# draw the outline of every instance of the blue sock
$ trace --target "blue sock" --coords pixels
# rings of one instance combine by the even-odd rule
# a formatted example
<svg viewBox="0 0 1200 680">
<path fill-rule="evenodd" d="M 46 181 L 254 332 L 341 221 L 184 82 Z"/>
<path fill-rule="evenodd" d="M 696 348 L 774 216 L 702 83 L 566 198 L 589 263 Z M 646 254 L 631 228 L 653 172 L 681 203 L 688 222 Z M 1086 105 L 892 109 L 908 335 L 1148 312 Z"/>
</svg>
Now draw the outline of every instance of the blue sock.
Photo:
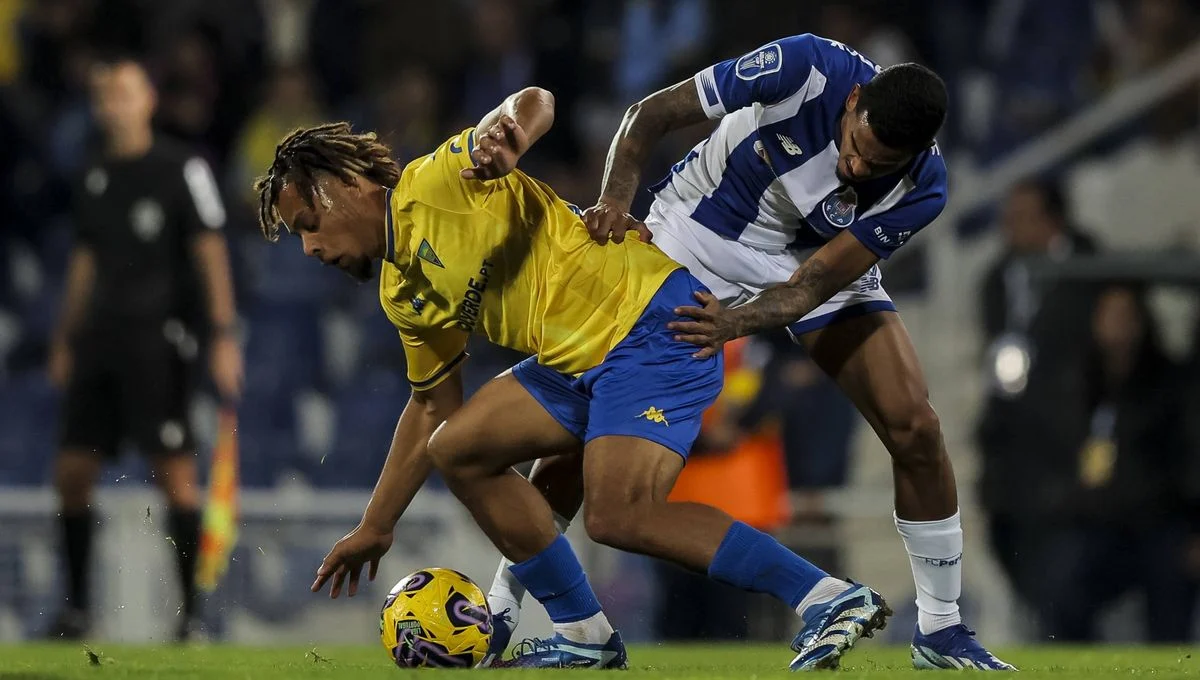
<svg viewBox="0 0 1200 680">
<path fill-rule="evenodd" d="M 560 534 L 546 549 L 526 561 L 511 566 L 510 571 L 535 599 L 542 603 L 553 623 L 570 623 L 586 619 L 600 612 L 601 607 L 578 560 L 565 536 Z"/>
<path fill-rule="evenodd" d="M 708 575 L 715 580 L 749 591 L 771 594 L 794 609 L 817 583 L 828 574 L 789 550 L 772 537 L 742 522 L 734 522 L 721 543 L 709 567 Z"/>
</svg>

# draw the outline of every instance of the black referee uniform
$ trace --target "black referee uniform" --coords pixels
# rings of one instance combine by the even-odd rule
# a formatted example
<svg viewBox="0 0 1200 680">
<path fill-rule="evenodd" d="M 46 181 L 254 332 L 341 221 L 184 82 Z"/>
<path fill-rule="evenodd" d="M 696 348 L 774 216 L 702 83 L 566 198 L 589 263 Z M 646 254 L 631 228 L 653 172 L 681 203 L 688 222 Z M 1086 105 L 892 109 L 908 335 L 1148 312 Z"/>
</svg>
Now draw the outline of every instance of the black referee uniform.
<svg viewBox="0 0 1200 680">
<path fill-rule="evenodd" d="M 196 338 L 209 336 L 205 290 L 195 252 L 198 235 L 224 227 L 225 213 L 211 169 L 205 161 L 180 147 L 156 138 L 148 152 L 134 158 L 97 154 L 87 167 L 74 194 L 74 210 L 78 246 L 92 254 L 92 287 L 68 341 L 72 363 L 62 411 L 61 451 L 115 457 L 124 443 L 132 443 L 144 456 L 193 455 L 188 416 L 192 359 L 200 354 Z M 63 513 L 61 517 L 68 578 L 67 607 L 48 633 L 51 638 L 78 638 L 85 634 L 89 624 L 88 570 L 95 519 L 91 508 Z M 200 519 L 198 508 L 171 504 L 166 528 L 175 548 L 184 603 L 177 639 L 193 636 L 196 597 L 195 569 Z"/>
<path fill-rule="evenodd" d="M 203 291 L 192 252 L 193 237 L 204 230 L 221 229 L 226 217 L 209 166 L 202 160 L 166 142 L 156 141 L 147 155 L 132 159 L 97 158 L 82 177 L 74 207 L 78 241 L 93 252 L 95 267 L 94 287 L 86 316 L 72 341 L 74 366 L 66 397 L 61 443 L 64 449 L 88 450 L 115 457 L 123 441 L 133 442 L 144 456 L 192 449 L 187 416 L 189 397 L 189 360 L 197 355 L 196 339 L 205 323 Z"/>
</svg>

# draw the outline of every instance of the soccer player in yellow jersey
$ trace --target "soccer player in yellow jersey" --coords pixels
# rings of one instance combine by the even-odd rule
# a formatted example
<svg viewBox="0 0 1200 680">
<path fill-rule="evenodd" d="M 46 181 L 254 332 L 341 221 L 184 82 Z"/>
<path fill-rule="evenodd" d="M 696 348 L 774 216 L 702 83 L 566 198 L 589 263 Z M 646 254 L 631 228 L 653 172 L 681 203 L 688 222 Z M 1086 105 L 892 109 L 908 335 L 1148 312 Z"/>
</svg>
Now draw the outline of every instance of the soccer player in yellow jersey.
<svg viewBox="0 0 1200 680">
<path fill-rule="evenodd" d="M 354 134 L 344 122 L 296 131 L 280 144 L 268 174 L 259 181 L 261 226 L 269 239 L 277 238 L 280 224 L 301 238 L 305 253 L 365 281 L 381 259 L 380 299 L 403 344 L 414 394 L 401 415 L 386 463 L 359 525 L 333 547 L 316 574 L 314 592 L 331 580 L 330 596 L 357 592 L 362 567 L 369 564 L 369 579 L 392 542 L 393 527 L 434 467 L 512 565 L 513 576 L 546 608 L 555 626 L 553 638 L 523 642 L 508 665 L 625 667 L 627 657 L 619 636 L 606 620 L 575 555 L 557 528 L 546 498 L 509 466 L 541 457 L 582 451 L 586 527 L 592 539 L 613 547 L 663 558 L 748 590 L 771 593 L 796 608 L 826 574 L 760 532 L 709 506 L 665 501 L 698 432 L 702 413 L 723 386 L 721 354 L 701 359 L 666 327 L 704 286 L 653 246 L 634 239 L 604 246 L 593 242 L 574 208 L 557 197 L 549 187 L 515 169 L 518 160 L 553 124 L 553 96 L 533 87 L 513 95 L 480 122 L 401 170 L 373 134 Z M 488 383 L 464 405 L 460 368 L 470 333 L 534 356 Z M 489 662 L 505 650 L 510 632 L 498 626 Z M 440 664 L 457 662 L 450 654 L 421 644 L 421 653 L 441 655 Z"/>
</svg>

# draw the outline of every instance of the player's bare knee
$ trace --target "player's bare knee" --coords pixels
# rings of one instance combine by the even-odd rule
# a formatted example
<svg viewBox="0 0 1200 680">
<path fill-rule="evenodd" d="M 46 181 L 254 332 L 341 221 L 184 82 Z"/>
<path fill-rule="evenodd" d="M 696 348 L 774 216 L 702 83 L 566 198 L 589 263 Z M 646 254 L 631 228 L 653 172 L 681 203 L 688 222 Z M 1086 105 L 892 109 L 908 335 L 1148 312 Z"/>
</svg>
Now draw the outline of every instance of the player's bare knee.
<svg viewBox="0 0 1200 680">
<path fill-rule="evenodd" d="M 942 435 L 940 421 L 931 404 L 926 400 L 922 400 L 900 409 L 894 416 L 886 420 L 886 442 L 893 459 L 899 464 L 907 466 L 925 466 L 938 464 L 942 455 L 941 439 Z"/>
<path fill-rule="evenodd" d="M 638 531 L 641 524 L 639 518 L 643 509 L 640 502 L 629 503 L 624 500 L 594 502 L 589 498 L 584 507 L 584 524 L 589 538 L 600 544 L 619 549 L 636 551 L 639 547 Z"/>
<path fill-rule="evenodd" d="M 461 479 L 476 476 L 484 472 L 478 464 L 478 457 L 475 452 L 477 447 L 467 438 L 458 436 L 458 430 L 443 424 L 431 437 L 427 445 L 427 454 L 436 469 L 445 477 L 452 479 Z"/>
</svg>

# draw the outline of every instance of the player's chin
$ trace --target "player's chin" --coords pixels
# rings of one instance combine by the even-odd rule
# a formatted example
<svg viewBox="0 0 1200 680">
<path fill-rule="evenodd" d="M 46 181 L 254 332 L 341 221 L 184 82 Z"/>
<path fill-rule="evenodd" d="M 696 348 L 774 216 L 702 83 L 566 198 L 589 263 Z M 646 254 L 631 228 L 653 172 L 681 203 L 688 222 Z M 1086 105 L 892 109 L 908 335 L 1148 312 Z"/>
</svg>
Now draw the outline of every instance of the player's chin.
<svg viewBox="0 0 1200 680">
<path fill-rule="evenodd" d="M 357 258 L 346 266 L 344 270 L 349 276 L 359 282 L 367 282 L 373 279 L 374 275 L 374 268 L 370 258 Z"/>
</svg>

